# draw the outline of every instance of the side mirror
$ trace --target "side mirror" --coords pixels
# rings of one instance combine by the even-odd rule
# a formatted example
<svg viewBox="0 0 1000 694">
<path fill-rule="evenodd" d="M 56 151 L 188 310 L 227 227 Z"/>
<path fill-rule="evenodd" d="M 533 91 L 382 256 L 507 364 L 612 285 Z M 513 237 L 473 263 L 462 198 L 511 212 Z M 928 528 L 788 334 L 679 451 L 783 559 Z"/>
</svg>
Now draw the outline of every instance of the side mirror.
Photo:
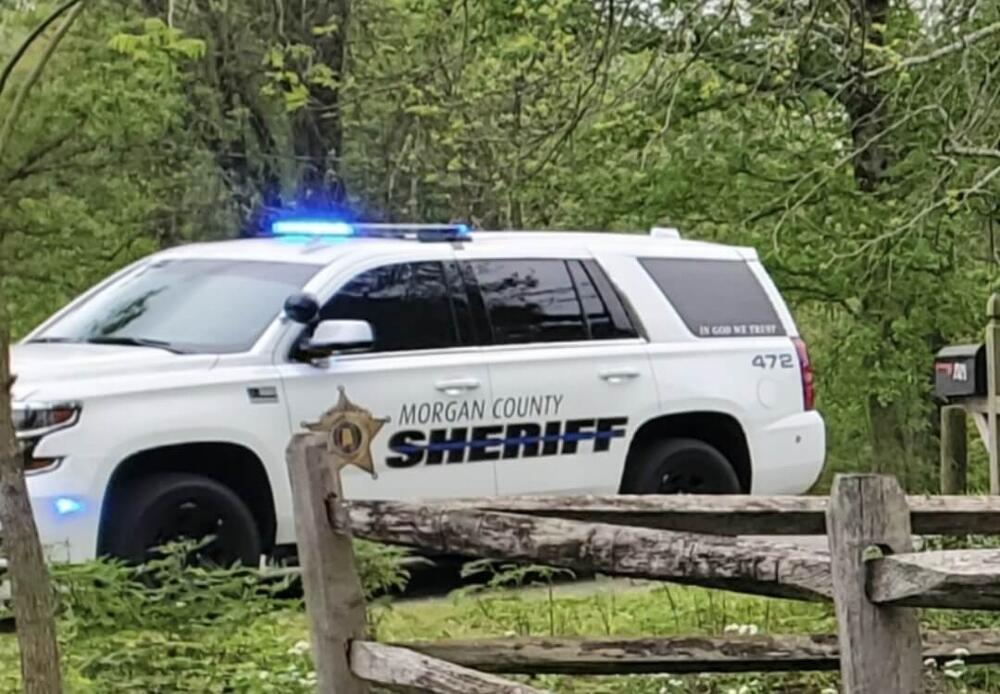
<svg viewBox="0 0 1000 694">
<path fill-rule="evenodd" d="M 316 358 L 326 357 L 336 353 L 363 351 L 372 347 L 374 343 L 374 333 L 372 327 L 367 321 L 359 320 L 329 320 L 318 323 L 311 338 L 307 340 L 303 346 L 304 352 L 310 356 Z"/>
<path fill-rule="evenodd" d="M 318 316 L 320 308 L 316 298 L 309 294 L 303 293 L 296 293 L 287 298 L 284 305 L 284 312 L 287 317 L 294 322 L 306 325 L 312 323 L 314 319 Z"/>
</svg>

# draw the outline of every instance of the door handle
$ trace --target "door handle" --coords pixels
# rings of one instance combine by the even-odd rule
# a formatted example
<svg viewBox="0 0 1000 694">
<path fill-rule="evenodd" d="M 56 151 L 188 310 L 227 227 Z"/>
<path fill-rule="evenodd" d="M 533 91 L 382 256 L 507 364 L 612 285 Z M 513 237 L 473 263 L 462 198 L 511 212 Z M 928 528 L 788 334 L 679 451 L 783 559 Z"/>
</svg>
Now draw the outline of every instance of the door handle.
<svg viewBox="0 0 1000 694">
<path fill-rule="evenodd" d="M 625 368 L 610 369 L 599 371 L 599 377 L 603 380 L 612 384 L 618 384 L 640 377 L 640 371 L 634 368 L 625 367 Z"/>
<path fill-rule="evenodd" d="M 435 389 L 449 396 L 458 396 L 465 392 L 474 390 L 479 388 L 481 384 L 477 378 L 462 378 L 435 382 Z"/>
</svg>

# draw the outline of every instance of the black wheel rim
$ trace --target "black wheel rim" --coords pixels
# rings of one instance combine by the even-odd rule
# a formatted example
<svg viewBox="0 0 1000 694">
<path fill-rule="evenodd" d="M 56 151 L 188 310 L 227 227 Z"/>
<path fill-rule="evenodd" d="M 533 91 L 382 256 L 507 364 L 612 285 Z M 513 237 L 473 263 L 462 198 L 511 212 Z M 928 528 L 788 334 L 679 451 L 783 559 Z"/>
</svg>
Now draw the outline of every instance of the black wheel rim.
<svg viewBox="0 0 1000 694">
<path fill-rule="evenodd" d="M 174 504 L 163 512 L 160 521 L 150 534 L 150 539 L 146 544 L 148 556 L 158 555 L 157 549 L 171 542 L 188 541 L 196 542 L 199 546 L 187 555 L 187 560 L 197 565 L 204 566 L 226 567 L 241 557 L 235 553 L 225 516 L 217 510 L 195 499 L 188 499 Z"/>
<path fill-rule="evenodd" d="M 707 486 L 703 477 L 699 474 L 681 470 L 668 470 L 661 474 L 658 485 L 657 493 L 666 494 L 705 493 L 707 490 Z"/>
</svg>

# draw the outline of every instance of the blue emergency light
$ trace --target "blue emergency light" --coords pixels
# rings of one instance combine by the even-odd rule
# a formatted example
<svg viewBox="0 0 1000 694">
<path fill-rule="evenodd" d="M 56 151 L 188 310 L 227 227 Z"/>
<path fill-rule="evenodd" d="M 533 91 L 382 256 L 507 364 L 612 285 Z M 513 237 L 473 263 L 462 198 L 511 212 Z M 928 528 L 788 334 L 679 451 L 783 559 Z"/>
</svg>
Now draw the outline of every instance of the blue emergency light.
<svg viewBox="0 0 1000 694">
<path fill-rule="evenodd" d="M 323 220 L 280 220 L 273 223 L 272 228 L 272 233 L 279 236 L 291 235 L 298 236 L 333 236 L 340 237 L 353 235 L 355 231 L 350 225 L 344 222 Z"/>
<path fill-rule="evenodd" d="M 285 219 L 275 221 L 271 226 L 271 232 L 274 236 L 290 238 L 309 239 L 357 237 L 407 239 L 430 242 L 437 241 L 471 241 L 470 228 L 464 224 L 421 224 L 399 223 L 357 223 L 353 224 L 341 221 L 318 219 Z"/>
<path fill-rule="evenodd" d="M 67 497 L 59 497 L 54 500 L 54 507 L 57 514 L 63 516 L 68 515 L 82 511 L 84 509 L 84 505 L 79 501 L 75 499 Z"/>
</svg>

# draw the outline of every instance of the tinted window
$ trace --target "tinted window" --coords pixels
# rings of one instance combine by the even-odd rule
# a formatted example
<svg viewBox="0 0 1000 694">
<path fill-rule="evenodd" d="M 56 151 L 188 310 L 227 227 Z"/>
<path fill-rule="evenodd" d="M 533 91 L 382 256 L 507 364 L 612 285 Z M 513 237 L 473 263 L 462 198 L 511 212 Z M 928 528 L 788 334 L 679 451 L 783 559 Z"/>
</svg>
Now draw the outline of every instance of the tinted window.
<svg viewBox="0 0 1000 694">
<path fill-rule="evenodd" d="M 302 288 L 319 269 L 316 265 L 216 259 L 153 260 L 113 282 L 57 321 L 35 339 L 48 341 L 125 343 L 129 341 L 159 344 L 178 351 L 200 353 L 228 353 L 248 350 L 272 321 L 281 313 L 285 299 Z"/>
<path fill-rule="evenodd" d="M 747 263 L 739 261 L 696 260 L 686 259 L 642 259 L 641 263 L 678 312 L 689 329 L 696 335 L 702 337 L 755 337 L 785 334 L 779 318 L 767 295 Z"/>
<path fill-rule="evenodd" d="M 569 266 L 583 308 L 591 339 L 611 339 L 635 337 L 637 334 L 619 298 L 596 263 L 584 263 L 580 261 L 570 261 Z"/>
<path fill-rule="evenodd" d="M 471 267 L 479 286 L 492 329 L 494 342 L 500 344 L 512 344 L 585 340 L 587 335 L 579 301 L 566 262 L 561 260 L 490 260 L 470 262 Z"/>
<path fill-rule="evenodd" d="M 345 319 L 367 320 L 373 327 L 375 338 L 374 350 L 379 352 L 451 347 L 459 344 L 453 310 L 441 263 L 426 262 L 390 265 L 367 271 L 357 276 L 340 289 L 321 311 L 322 320 Z"/>
</svg>

